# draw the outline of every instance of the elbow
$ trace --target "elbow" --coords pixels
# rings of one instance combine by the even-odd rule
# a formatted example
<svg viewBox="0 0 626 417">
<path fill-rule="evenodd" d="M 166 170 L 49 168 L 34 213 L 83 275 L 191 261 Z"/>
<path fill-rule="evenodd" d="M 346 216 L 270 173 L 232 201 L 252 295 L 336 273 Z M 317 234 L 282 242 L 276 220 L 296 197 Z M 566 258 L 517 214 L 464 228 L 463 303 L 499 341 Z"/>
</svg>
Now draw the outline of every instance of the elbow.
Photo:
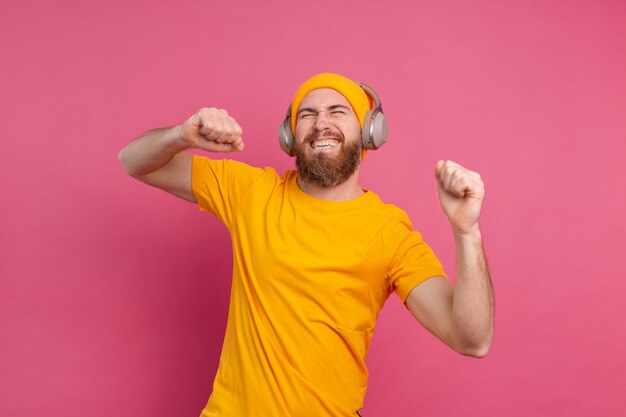
<svg viewBox="0 0 626 417">
<path fill-rule="evenodd" d="M 125 149 L 123 149 L 119 152 L 118 156 L 118 160 L 126 172 L 130 174 L 125 156 Z"/>
<path fill-rule="evenodd" d="M 131 165 L 128 160 L 128 158 L 126 154 L 126 147 L 119 152 L 118 156 L 118 160 L 126 172 L 126 173 L 135 178 L 137 178 L 137 174 L 132 170 Z"/>
<path fill-rule="evenodd" d="M 484 358 L 489 352 L 490 349 L 490 345 L 483 345 L 474 347 L 470 348 L 467 348 L 463 350 L 457 351 L 462 355 L 478 359 Z"/>
<path fill-rule="evenodd" d="M 492 342 L 492 338 L 490 337 L 479 341 L 469 342 L 458 344 L 452 348 L 460 354 L 466 356 L 479 359 L 484 358 L 489 352 L 491 348 Z"/>
</svg>

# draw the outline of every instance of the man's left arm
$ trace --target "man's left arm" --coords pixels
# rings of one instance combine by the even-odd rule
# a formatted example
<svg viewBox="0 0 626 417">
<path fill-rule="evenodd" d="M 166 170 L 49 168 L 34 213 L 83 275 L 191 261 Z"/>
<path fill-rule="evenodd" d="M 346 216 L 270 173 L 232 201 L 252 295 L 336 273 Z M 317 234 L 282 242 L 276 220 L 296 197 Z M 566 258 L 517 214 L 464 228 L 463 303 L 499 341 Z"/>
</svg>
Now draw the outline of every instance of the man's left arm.
<svg viewBox="0 0 626 417">
<path fill-rule="evenodd" d="M 455 240 L 457 269 L 455 287 L 443 277 L 432 277 L 413 289 L 404 302 L 413 315 L 424 327 L 449 346 L 461 354 L 477 357 L 484 357 L 490 348 L 493 336 L 494 318 L 494 300 L 493 289 L 482 245 L 481 233 L 477 224 L 484 196 L 484 186 L 479 174 L 466 169 L 451 161 L 438 161 L 435 172 L 440 203 L 451 225 Z"/>
</svg>

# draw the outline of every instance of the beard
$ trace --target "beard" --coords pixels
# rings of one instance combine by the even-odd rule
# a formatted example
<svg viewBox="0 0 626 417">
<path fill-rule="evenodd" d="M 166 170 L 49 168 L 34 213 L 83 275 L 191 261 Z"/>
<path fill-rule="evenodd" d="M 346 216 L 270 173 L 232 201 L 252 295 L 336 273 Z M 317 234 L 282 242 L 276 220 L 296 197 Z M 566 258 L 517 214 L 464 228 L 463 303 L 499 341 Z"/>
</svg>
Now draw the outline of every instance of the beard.
<svg viewBox="0 0 626 417">
<path fill-rule="evenodd" d="M 342 183 L 348 179 L 356 170 L 360 163 L 362 145 L 360 140 L 353 140 L 349 143 L 345 143 L 344 136 L 338 131 L 335 137 L 340 141 L 337 146 L 341 147 L 339 155 L 329 155 L 324 152 L 317 152 L 312 155 L 306 152 L 312 140 L 317 139 L 320 135 L 318 131 L 306 137 L 305 137 L 302 143 L 295 143 L 294 152 L 296 159 L 296 166 L 300 176 L 304 180 L 325 187 L 337 185 Z"/>
</svg>

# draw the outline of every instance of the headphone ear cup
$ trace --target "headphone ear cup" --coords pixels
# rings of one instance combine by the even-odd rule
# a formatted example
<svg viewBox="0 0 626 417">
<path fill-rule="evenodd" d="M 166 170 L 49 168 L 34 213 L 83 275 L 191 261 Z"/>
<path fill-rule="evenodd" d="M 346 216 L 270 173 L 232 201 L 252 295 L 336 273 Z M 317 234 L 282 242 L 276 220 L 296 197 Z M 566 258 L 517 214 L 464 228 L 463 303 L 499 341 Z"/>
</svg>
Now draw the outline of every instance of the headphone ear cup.
<svg viewBox="0 0 626 417">
<path fill-rule="evenodd" d="M 280 146 L 282 150 L 290 156 L 293 156 L 293 149 L 294 139 L 293 134 L 291 128 L 291 124 L 289 119 L 285 119 L 285 121 L 279 126 L 278 131 L 278 137 Z"/>
<path fill-rule="evenodd" d="M 290 156 L 294 156 L 293 152 L 293 148 L 295 140 L 292 130 L 291 121 L 291 104 L 287 111 L 285 118 L 282 123 L 278 128 L 278 136 L 279 144 L 282 150 Z"/>
<path fill-rule="evenodd" d="M 366 113 L 362 130 L 362 139 L 363 147 L 368 150 L 375 150 L 381 147 L 386 142 L 388 134 L 388 124 L 387 120 L 379 107 L 373 110 L 370 110 Z"/>
<path fill-rule="evenodd" d="M 375 149 L 373 146 L 374 145 L 371 139 L 370 130 L 371 125 L 372 121 L 372 115 L 373 111 L 369 109 L 364 117 L 363 127 L 362 128 L 361 137 L 363 148 L 368 150 Z"/>
</svg>

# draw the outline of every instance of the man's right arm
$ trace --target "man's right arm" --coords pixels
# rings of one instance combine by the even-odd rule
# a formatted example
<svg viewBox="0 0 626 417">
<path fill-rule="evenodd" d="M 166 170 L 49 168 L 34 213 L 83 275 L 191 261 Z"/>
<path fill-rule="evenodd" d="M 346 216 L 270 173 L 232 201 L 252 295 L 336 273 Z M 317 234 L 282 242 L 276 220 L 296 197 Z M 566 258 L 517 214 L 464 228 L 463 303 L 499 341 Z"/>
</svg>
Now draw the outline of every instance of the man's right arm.
<svg viewBox="0 0 626 417">
<path fill-rule="evenodd" d="M 213 152 L 230 152 L 243 150 L 242 130 L 238 123 L 224 109 L 202 108 L 181 125 L 148 131 L 125 147 L 119 154 L 119 159 L 125 170 L 132 176 L 147 184 L 160 188 L 172 194 L 192 202 L 196 202 L 191 183 L 191 170 L 193 154 L 184 151 L 195 148 Z"/>
</svg>

